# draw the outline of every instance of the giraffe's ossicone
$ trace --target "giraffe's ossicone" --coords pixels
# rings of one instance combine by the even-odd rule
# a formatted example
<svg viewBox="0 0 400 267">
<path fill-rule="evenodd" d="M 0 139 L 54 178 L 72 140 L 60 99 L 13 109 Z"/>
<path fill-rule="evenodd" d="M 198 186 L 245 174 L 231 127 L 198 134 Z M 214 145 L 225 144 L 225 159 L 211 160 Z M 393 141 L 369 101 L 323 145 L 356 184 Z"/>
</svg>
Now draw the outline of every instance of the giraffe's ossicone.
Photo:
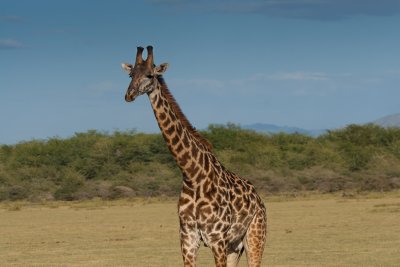
<svg viewBox="0 0 400 267">
<path fill-rule="evenodd" d="M 131 103 L 138 95 L 147 94 L 150 100 L 154 113 L 163 136 L 182 173 L 183 182 L 178 205 L 180 228 L 181 250 L 185 266 L 195 266 L 197 253 L 201 242 L 211 249 L 214 256 L 216 267 L 236 267 L 244 249 L 247 256 L 248 266 L 253 267 L 260 266 L 266 238 L 267 230 L 266 210 L 262 200 L 256 192 L 253 185 L 248 181 L 229 171 L 221 164 L 213 153 L 210 143 L 198 133 L 185 116 L 169 90 L 162 76 L 169 64 L 154 65 L 153 54 L 153 47 L 147 46 L 147 59 L 143 60 L 142 56 L 143 48 L 138 46 L 135 65 L 127 64 L 121 66 L 127 71 L 132 79 L 125 96 L 125 100 Z"/>
</svg>

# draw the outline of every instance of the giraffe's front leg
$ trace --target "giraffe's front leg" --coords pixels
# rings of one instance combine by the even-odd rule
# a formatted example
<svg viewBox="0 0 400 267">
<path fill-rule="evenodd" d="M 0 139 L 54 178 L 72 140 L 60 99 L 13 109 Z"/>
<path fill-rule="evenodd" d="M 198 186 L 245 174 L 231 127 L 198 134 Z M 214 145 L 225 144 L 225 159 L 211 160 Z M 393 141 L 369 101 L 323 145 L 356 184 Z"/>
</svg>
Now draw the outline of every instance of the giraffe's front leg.
<svg viewBox="0 0 400 267">
<path fill-rule="evenodd" d="M 195 267 L 196 265 L 196 258 L 197 254 L 200 244 L 200 235 L 197 229 L 195 222 L 183 222 L 181 221 L 180 229 L 181 251 L 185 267 Z"/>
<path fill-rule="evenodd" d="M 214 244 L 213 244 L 211 248 L 214 256 L 215 264 L 216 267 L 226 267 L 227 265 L 227 247 L 225 241 L 221 240 L 220 241 Z"/>
</svg>

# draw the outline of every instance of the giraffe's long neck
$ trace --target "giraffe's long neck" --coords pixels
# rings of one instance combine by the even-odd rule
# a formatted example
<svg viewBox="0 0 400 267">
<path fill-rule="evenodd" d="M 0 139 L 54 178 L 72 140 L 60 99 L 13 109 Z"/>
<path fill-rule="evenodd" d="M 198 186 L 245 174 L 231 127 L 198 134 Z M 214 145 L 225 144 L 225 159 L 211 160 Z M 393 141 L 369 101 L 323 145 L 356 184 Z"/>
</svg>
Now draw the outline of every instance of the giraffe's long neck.
<svg viewBox="0 0 400 267">
<path fill-rule="evenodd" d="M 197 183 L 210 172 L 211 165 L 210 152 L 211 147 L 207 141 L 194 129 L 181 111 L 178 105 L 169 91 L 163 79 L 159 78 L 155 88 L 149 95 L 152 107 L 159 126 L 170 151 L 174 157 L 185 178 L 187 178 Z"/>
</svg>

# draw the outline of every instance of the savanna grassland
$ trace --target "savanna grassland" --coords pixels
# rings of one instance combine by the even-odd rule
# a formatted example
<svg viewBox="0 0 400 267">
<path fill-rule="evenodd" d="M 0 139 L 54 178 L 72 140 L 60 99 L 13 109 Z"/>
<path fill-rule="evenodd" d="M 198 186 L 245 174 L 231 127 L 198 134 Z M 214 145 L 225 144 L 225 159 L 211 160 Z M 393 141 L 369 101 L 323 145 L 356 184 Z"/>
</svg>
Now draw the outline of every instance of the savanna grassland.
<svg viewBox="0 0 400 267">
<path fill-rule="evenodd" d="M 182 266 L 179 245 L 176 201 L 171 199 L 132 199 L 112 201 L 95 200 L 76 202 L 47 202 L 36 204 L 29 202 L 8 202 L 0 205 L 0 266 L 86 266 Z M 338 194 L 334 195 L 277 196 L 265 198 L 268 211 L 268 242 L 264 255 L 263 266 L 392 266 L 399 266 L 400 260 L 400 191 L 388 193 L 372 193 L 350 197 L 344 197 Z M 209 249 L 201 246 L 197 266 L 213 266 L 213 259 Z M 245 254 L 241 259 L 240 266 L 247 266 Z"/>
<path fill-rule="evenodd" d="M 105 133 L 94 131 L 78 133 L 68 139 L 54 138 L 27 141 L 12 145 L 0 145 L 0 266 L 67 266 L 181 266 L 176 200 L 181 186 L 181 175 L 160 134 L 144 134 L 133 131 Z M 201 133 L 214 145 L 213 151 L 227 168 L 250 180 L 265 199 L 268 211 L 268 242 L 263 261 L 264 266 L 400 266 L 400 128 L 383 128 L 373 125 L 350 125 L 315 138 L 300 134 L 262 134 L 242 129 L 235 125 L 229 124 L 225 126 L 213 125 Z M 209 249 L 201 248 L 198 261 L 200 266 L 212 266 L 213 260 Z M 244 256 L 239 266 L 246 266 Z"/>
</svg>

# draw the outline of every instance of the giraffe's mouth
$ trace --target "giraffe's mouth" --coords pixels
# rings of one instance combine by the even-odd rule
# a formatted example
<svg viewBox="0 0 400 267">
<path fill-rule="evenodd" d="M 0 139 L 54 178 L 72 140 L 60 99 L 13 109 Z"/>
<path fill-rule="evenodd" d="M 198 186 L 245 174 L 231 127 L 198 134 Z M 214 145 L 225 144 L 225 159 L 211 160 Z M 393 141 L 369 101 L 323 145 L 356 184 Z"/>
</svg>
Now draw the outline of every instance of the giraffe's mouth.
<svg viewBox="0 0 400 267">
<path fill-rule="evenodd" d="M 132 94 L 126 94 L 125 97 L 125 101 L 128 102 L 133 102 L 135 100 L 135 96 Z"/>
</svg>

